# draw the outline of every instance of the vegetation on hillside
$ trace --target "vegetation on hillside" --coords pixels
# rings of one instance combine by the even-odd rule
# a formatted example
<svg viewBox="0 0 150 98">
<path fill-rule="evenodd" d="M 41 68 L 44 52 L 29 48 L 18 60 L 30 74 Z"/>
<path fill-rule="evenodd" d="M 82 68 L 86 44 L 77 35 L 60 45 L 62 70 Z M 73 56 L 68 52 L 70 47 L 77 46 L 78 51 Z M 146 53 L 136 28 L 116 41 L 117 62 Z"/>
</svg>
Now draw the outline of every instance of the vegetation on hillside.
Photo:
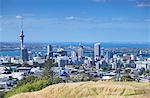
<svg viewBox="0 0 150 98">
<path fill-rule="evenodd" d="M 9 91 L 5 93 L 5 98 L 7 98 L 16 94 L 22 93 L 25 92 L 29 92 L 38 91 L 50 85 L 60 83 L 64 81 L 62 79 L 55 76 L 53 76 L 53 71 L 51 71 L 51 66 L 52 68 L 53 64 L 51 60 L 47 60 L 45 64 L 43 73 L 43 77 L 37 77 L 30 75 L 26 77 L 19 81 L 18 82 L 16 86 L 16 87 Z"/>
</svg>

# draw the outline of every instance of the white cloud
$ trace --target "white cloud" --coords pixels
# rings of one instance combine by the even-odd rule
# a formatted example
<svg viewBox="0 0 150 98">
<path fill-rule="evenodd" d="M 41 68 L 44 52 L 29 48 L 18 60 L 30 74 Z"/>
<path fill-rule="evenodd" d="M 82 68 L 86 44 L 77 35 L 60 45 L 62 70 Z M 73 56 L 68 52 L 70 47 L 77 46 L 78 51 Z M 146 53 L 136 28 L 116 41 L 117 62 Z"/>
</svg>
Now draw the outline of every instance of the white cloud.
<svg viewBox="0 0 150 98">
<path fill-rule="evenodd" d="M 68 16 L 70 17 L 65 17 L 66 20 L 73 20 L 77 19 L 77 18 L 73 16 Z"/>
<path fill-rule="evenodd" d="M 71 20 L 71 22 L 74 21 L 84 23 L 97 23 L 95 24 L 101 23 L 114 22 L 133 22 L 144 21 L 142 20 L 137 19 L 133 18 L 121 17 L 114 17 L 110 18 L 106 17 L 80 17 L 71 16 L 63 18 L 66 20 Z"/>
<path fill-rule="evenodd" d="M 141 4 L 137 4 L 137 7 L 150 7 L 150 4 L 142 3 Z"/>
<path fill-rule="evenodd" d="M 144 0 L 140 2 L 137 2 L 137 7 L 150 7 L 150 0 Z"/>
<path fill-rule="evenodd" d="M 23 19 L 23 17 L 19 15 L 18 16 L 17 14 L 16 19 Z"/>
</svg>

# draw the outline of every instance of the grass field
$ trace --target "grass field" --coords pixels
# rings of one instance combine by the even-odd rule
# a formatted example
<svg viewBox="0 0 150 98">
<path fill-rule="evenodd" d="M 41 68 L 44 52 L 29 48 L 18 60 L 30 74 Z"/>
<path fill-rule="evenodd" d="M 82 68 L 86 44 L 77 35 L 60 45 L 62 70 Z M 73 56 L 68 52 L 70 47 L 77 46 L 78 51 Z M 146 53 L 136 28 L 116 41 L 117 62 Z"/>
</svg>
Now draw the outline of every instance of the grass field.
<svg viewBox="0 0 150 98">
<path fill-rule="evenodd" d="M 89 81 L 91 82 L 87 82 L 69 83 L 62 83 L 54 85 L 47 87 L 42 90 L 35 92 L 24 93 L 18 94 L 14 96 L 10 97 L 13 98 L 150 98 L 150 83 L 145 83 L 127 82 L 121 82 L 103 81 L 99 81 L 95 82 Z"/>
</svg>

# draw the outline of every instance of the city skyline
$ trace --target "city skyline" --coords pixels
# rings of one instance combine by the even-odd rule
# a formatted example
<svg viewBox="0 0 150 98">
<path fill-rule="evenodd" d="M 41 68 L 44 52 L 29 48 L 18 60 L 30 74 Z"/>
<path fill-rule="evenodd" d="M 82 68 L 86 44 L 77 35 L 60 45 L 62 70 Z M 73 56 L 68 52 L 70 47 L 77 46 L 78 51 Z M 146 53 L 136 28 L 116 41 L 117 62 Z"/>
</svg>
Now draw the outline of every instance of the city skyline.
<svg viewBox="0 0 150 98">
<path fill-rule="evenodd" d="M 0 41 L 15 42 L 19 41 L 18 37 L 21 32 L 21 18 L 24 18 L 24 24 L 25 42 L 83 42 L 150 42 L 150 14 L 149 7 L 150 9 L 150 4 L 149 0 L 124 0 L 126 1 L 118 0 L 62 0 L 64 1 L 58 0 L 44 0 L 46 1 L 38 0 L 21 0 L 23 1 L 15 0 L 0 0 L 0 5 L 2 5 L 1 9 L 0 18 L 1 25 L 0 28 Z"/>
</svg>

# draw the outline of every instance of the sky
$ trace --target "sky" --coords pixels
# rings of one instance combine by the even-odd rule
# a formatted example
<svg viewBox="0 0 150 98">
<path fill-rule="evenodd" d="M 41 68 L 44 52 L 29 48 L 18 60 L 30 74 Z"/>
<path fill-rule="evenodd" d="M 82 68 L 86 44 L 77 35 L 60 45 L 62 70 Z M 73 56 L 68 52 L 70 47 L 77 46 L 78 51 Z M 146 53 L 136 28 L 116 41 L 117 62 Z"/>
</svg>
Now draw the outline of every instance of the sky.
<svg viewBox="0 0 150 98">
<path fill-rule="evenodd" d="M 13 42 L 20 42 L 19 36 L 21 32 L 21 20 L 23 20 L 23 26 L 25 38 L 25 42 L 150 42 L 150 0 L 0 0 L 0 41 Z"/>
</svg>

